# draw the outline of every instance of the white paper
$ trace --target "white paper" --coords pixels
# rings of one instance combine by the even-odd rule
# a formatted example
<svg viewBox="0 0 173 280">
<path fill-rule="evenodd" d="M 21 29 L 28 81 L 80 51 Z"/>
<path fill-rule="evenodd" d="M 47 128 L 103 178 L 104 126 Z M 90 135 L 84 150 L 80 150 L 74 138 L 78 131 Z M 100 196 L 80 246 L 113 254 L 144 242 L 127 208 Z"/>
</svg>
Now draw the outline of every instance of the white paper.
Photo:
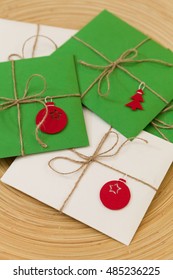
<svg viewBox="0 0 173 280">
<path fill-rule="evenodd" d="M 0 62 L 7 61 L 10 54 L 17 54 L 22 55 L 22 47 L 26 40 L 33 36 L 37 35 L 37 24 L 33 24 L 3 19 L 0 19 Z M 48 37 L 55 42 L 57 46 L 60 46 L 67 40 L 76 33 L 76 30 L 73 30 L 55 27 L 50 26 L 40 25 L 39 35 L 47 36 Z M 35 55 L 36 57 L 41 56 L 46 56 L 50 54 L 55 51 L 55 47 L 47 38 L 38 37 L 38 41 L 37 43 Z M 31 57 L 35 38 L 33 38 L 27 42 L 24 52 L 25 58 Z"/>
<path fill-rule="evenodd" d="M 100 200 L 99 195 L 101 187 L 107 182 L 113 180 L 118 180 L 123 175 L 93 161 L 81 180 L 77 188 L 72 195 L 64 209 L 63 212 L 72 217 L 127 245 L 130 243 L 142 219 L 156 192 L 152 189 L 144 184 L 127 177 L 127 184 L 131 193 L 131 199 L 128 205 L 124 208 L 120 210 L 110 210 L 103 206 Z M 28 156 L 16 159 L 1 179 L 5 183 L 29 195 L 58 210 L 62 206 L 63 202 L 70 192 L 79 176 L 82 172 L 80 171 L 70 175 L 60 175 L 51 170 L 48 165 L 48 161 L 52 158 L 58 156 L 64 156 L 81 160 L 69 150 L 64 151 L 54 152 L 37 155 Z M 173 156 L 173 145 L 155 136 L 143 131 L 138 136 L 148 141 L 147 144 L 140 140 L 135 139 L 134 141 L 126 144 L 116 156 L 101 159 L 103 162 L 128 174 L 144 181 L 158 188 L 172 162 Z M 87 129 L 90 141 L 90 146 L 76 150 L 86 155 L 91 156 L 97 147 L 100 140 L 109 129 L 109 125 L 85 108 L 84 112 Z M 53 166 L 64 172 L 80 167 L 73 163 L 62 160 L 58 160 Z M 110 147 L 115 140 L 115 136 L 111 134 L 100 151 L 104 151 Z M 119 134 L 119 141 L 115 150 L 127 139 Z"/>
</svg>

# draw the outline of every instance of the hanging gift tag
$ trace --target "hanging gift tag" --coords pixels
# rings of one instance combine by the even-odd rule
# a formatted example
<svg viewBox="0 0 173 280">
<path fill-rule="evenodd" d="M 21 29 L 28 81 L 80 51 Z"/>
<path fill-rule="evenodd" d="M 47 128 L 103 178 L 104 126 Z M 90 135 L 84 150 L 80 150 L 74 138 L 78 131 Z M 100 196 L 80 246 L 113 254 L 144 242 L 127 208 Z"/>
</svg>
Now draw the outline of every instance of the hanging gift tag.
<svg viewBox="0 0 173 280">
<path fill-rule="evenodd" d="M 103 185 L 103 186 L 100 191 L 100 199 L 104 206 L 112 210 L 118 210 L 124 208 L 129 202 L 131 196 L 130 191 L 126 184 L 126 180 L 125 180 L 121 178 L 118 180 L 116 180 L 110 181 Z"/>
<path fill-rule="evenodd" d="M 144 102 L 144 100 L 142 96 L 144 93 L 143 91 L 145 87 L 145 83 L 143 81 L 139 86 L 138 90 L 135 92 L 137 93 L 130 98 L 134 101 L 132 101 L 126 104 L 126 106 L 131 108 L 133 110 L 138 110 L 136 109 L 143 110 L 143 108 L 141 104 L 139 103 Z"/>
<path fill-rule="evenodd" d="M 55 106 L 54 103 L 55 102 L 48 102 L 45 104 L 48 110 L 47 115 L 43 123 L 40 127 L 40 130 L 45 133 L 49 134 L 53 134 L 57 133 L 61 131 L 66 127 L 68 119 L 66 114 L 62 109 Z M 39 111 L 36 117 L 36 123 L 38 126 L 41 121 L 42 121 L 46 114 L 46 108 L 43 108 L 43 109 Z"/>
</svg>

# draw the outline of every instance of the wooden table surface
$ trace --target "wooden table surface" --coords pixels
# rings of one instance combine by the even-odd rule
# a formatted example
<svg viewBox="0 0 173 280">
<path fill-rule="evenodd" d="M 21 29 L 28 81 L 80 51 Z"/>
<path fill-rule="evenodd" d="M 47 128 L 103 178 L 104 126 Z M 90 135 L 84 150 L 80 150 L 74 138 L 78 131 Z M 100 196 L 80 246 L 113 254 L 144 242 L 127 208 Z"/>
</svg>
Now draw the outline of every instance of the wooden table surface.
<svg viewBox="0 0 173 280">
<path fill-rule="evenodd" d="M 143 220 L 130 246 L 126 246 L 69 217 L 59 213 L 51 208 L 1 183 L 0 186 L 0 259 L 173 259 L 173 165 L 172 165 Z M 95 1 L 89 0 L 0 0 L 0 18 L 4 18 L 42 24 L 53 25 L 60 27 L 79 29 L 82 27 L 102 10 L 106 8 L 142 31 L 165 46 L 173 50 L 173 0 L 97 0 Z M 14 159 L 4 159 L 0 161 L 0 177 L 3 174 L 13 160 Z"/>
</svg>

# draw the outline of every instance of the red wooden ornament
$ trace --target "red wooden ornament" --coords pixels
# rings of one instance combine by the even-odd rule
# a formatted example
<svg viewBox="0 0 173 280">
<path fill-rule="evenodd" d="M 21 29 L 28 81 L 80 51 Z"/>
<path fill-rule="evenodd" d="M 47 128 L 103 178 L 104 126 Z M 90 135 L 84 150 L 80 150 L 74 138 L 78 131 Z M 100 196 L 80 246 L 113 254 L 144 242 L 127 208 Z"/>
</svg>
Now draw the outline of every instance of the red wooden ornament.
<svg viewBox="0 0 173 280">
<path fill-rule="evenodd" d="M 113 210 L 118 210 L 123 208 L 129 203 L 130 199 L 131 196 L 130 191 L 126 184 L 126 180 L 125 180 L 121 178 L 118 180 L 116 180 L 110 181 L 103 185 L 103 186 L 100 191 L 100 197 L 101 201 L 106 208 Z"/>
<path fill-rule="evenodd" d="M 54 103 L 55 102 L 47 102 L 46 104 L 48 111 L 47 117 L 46 118 L 43 123 L 40 127 L 40 130 L 45 133 L 49 134 L 53 134 L 57 133 L 61 131 L 66 127 L 68 119 L 66 114 L 62 109 L 55 106 Z M 36 117 L 36 124 L 39 125 L 39 124 L 43 119 L 46 114 L 46 110 L 44 107 L 43 109 L 39 111 Z"/>
<path fill-rule="evenodd" d="M 135 92 L 137 93 L 130 98 L 134 101 L 132 101 L 126 104 L 126 106 L 131 108 L 133 110 L 138 110 L 136 109 L 143 110 L 143 108 L 141 104 L 139 103 L 144 102 L 144 100 L 142 96 L 144 94 L 143 90 L 145 86 L 145 83 L 142 82 L 139 87 L 139 89 Z"/>
</svg>

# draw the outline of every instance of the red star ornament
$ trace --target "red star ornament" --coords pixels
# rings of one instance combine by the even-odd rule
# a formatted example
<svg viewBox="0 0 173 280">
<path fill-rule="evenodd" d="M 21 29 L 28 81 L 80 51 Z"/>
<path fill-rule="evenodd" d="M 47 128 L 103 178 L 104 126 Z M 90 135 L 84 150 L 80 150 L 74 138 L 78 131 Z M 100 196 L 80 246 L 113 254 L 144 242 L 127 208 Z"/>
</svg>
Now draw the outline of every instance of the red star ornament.
<svg viewBox="0 0 173 280">
<path fill-rule="evenodd" d="M 125 207 L 126 207 L 130 200 L 131 196 L 130 191 L 128 187 L 125 183 L 127 181 L 121 178 L 118 180 L 116 180 L 110 181 L 104 184 L 100 191 L 100 199 L 104 206 L 109 209 L 112 210 L 119 210 Z"/>
<path fill-rule="evenodd" d="M 45 133 L 50 134 L 54 134 L 59 132 L 63 130 L 66 126 L 68 121 L 66 113 L 60 108 L 56 107 L 54 104 L 54 102 L 47 102 L 46 104 L 48 111 L 47 117 L 46 118 L 43 123 L 40 127 L 40 130 Z M 43 108 L 43 109 L 39 111 L 36 117 L 36 124 L 39 125 L 39 124 L 43 119 L 46 114 L 46 108 Z"/>
</svg>

